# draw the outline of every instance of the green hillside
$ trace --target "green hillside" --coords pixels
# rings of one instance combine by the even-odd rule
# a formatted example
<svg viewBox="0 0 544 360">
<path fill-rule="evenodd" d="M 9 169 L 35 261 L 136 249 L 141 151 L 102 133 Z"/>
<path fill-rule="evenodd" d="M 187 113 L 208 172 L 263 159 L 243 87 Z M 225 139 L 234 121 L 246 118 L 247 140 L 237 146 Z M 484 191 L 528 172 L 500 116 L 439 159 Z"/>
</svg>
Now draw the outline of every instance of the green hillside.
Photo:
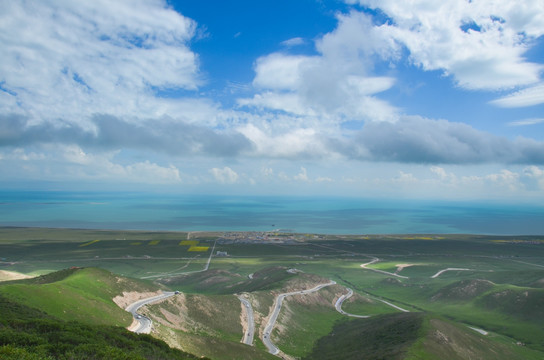
<svg viewBox="0 0 544 360">
<path fill-rule="evenodd" d="M 0 358 L 6 360 L 66 360 L 70 359 L 119 360 L 157 360 L 198 359 L 194 356 L 170 347 L 163 342 L 148 335 L 140 335 L 134 334 L 120 327 L 97 325 L 91 325 L 73 321 L 68 322 L 61 320 L 37 310 L 4 297 L 0 295 Z"/>
<path fill-rule="evenodd" d="M 149 291 L 158 290 L 157 286 L 146 282 L 119 277 L 105 270 L 94 268 L 73 268 L 59 271 L 31 279 L 0 283 L 0 295 L 34 308 L 39 309 L 62 320 L 74 320 L 90 324 L 103 325 L 128 326 L 132 321 L 132 316 L 114 303 L 112 299 L 124 291 Z"/>
<path fill-rule="evenodd" d="M 431 301 L 459 301 L 463 302 L 471 300 L 491 289 L 496 285 L 487 280 L 475 279 L 471 280 L 461 280 L 444 287 L 434 295 L 432 296 Z"/>
<path fill-rule="evenodd" d="M 317 342 L 311 354 L 304 359 L 311 360 L 341 358 L 347 360 L 366 359 L 364 360 L 385 359 L 411 360 L 420 359 L 462 360 L 467 359 L 488 359 L 503 360 L 541 359 L 544 354 L 506 341 L 502 338 L 484 336 L 465 326 L 420 313 L 402 313 L 377 316 L 366 319 L 359 319 L 337 324 L 329 335 L 322 338 Z"/>
<path fill-rule="evenodd" d="M 480 297 L 476 304 L 487 309 L 498 311 L 521 320 L 533 322 L 540 324 L 544 323 L 544 289 L 524 288 L 511 285 L 497 286 L 491 291 Z"/>
<path fill-rule="evenodd" d="M 179 288 L 186 292 L 190 292 L 212 294 L 230 294 L 242 292 L 249 292 L 276 289 L 281 287 L 287 280 L 295 276 L 294 274 L 287 272 L 288 268 L 284 267 L 276 266 L 261 269 L 253 273 L 251 279 L 226 270 L 212 269 L 205 272 L 199 272 L 167 278 L 159 281 L 166 286 Z"/>
</svg>

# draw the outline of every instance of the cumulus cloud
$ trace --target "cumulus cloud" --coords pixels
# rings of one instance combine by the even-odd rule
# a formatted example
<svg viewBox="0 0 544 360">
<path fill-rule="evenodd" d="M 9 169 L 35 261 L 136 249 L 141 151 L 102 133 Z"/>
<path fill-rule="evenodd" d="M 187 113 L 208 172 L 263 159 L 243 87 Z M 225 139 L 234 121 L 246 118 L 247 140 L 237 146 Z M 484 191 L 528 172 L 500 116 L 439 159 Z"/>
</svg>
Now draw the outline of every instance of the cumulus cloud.
<svg viewBox="0 0 544 360">
<path fill-rule="evenodd" d="M 512 108 L 543 104 L 542 64 L 531 63 L 524 57 L 532 42 L 544 34 L 544 12 L 540 1 L 429 1 L 359 0 L 361 6 L 380 9 L 381 16 L 372 16 L 368 9 L 337 14 L 337 28 L 315 40 L 315 52 L 311 55 L 292 54 L 292 47 L 305 43 L 301 37 L 283 41 L 281 51 L 255 58 L 253 82 L 241 85 L 231 81 L 225 90 L 245 94 L 233 109 L 226 109 L 196 92 L 201 84 L 198 56 L 189 47 L 197 32 L 195 22 L 174 11 L 165 0 L 75 1 L 54 0 L 0 3 L 0 47 L 4 50 L 0 68 L 0 160 L 6 170 L 17 161 L 39 169 L 41 159 L 44 171 L 79 174 L 84 178 L 114 177 L 156 182 L 149 173 L 157 173 L 157 178 L 172 183 L 181 182 L 180 162 L 196 170 L 195 179 L 212 178 L 224 184 L 258 180 L 325 184 L 332 181 L 326 172 L 314 180 L 306 173 L 321 173 L 314 167 L 300 167 L 299 161 L 344 161 L 345 168 L 380 163 L 424 164 L 434 180 L 455 185 L 465 181 L 521 184 L 539 188 L 542 180 L 539 167 L 527 167 L 523 173 L 507 170 L 467 179 L 446 171 L 442 164 L 544 164 L 544 142 L 525 138 L 510 139 L 479 130 L 467 124 L 408 116 L 385 99 L 397 83 L 395 66 L 405 59 L 425 70 L 439 70 L 452 77 L 459 86 L 470 89 L 516 89 L 511 94 L 492 101 L 493 105 Z M 248 168 L 214 167 L 218 158 L 254 161 L 274 159 L 298 162 L 284 171 L 258 165 L 254 174 L 246 175 Z M 389 182 L 396 184 L 418 183 L 418 174 L 406 170 Z M 163 95 L 184 88 L 184 97 L 173 99 Z M 510 125 L 538 124 L 543 119 L 524 119 Z"/>
<path fill-rule="evenodd" d="M 492 162 L 534 164 L 544 164 L 544 143 L 521 137 L 513 141 L 508 139 L 477 130 L 466 124 L 449 122 L 444 120 L 432 120 L 420 117 L 401 117 L 396 123 L 376 122 L 370 122 L 365 125 L 358 135 L 349 141 L 333 141 L 337 151 L 353 158 L 364 160 L 417 163 L 441 164 L 464 164 Z"/>
<path fill-rule="evenodd" d="M 0 146 L 11 146 L 18 147 L 27 145 L 52 143 L 71 144 L 96 149 L 115 149 L 126 148 L 140 150 L 147 150 L 177 156 L 182 156 L 194 154 L 227 157 L 237 155 L 252 148 L 251 142 L 241 134 L 228 131 L 217 131 L 204 126 L 187 123 L 169 118 L 141 121 L 137 123 L 126 122 L 116 117 L 104 115 L 96 115 L 90 120 L 93 130 L 88 130 L 70 123 L 44 122 L 37 124 L 32 124 L 27 118 L 17 115 L 0 116 Z"/>
<path fill-rule="evenodd" d="M 392 20 L 380 26 L 381 32 L 406 47 L 413 62 L 426 70 L 442 70 L 448 75 L 452 75 L 460 86 L 471 89 L 498 89 L 533 84 L 539 81 L 539 75 L 543 68 L 542 64 L 531 63 L 523 57 L 532 40 L 536 39 L 544 34 L 544 5 L 540 2 L 523 0 L 506 2 L 493 0 L 479 1 L 464 1 L 452 0 L 438 1 L 418 0 L 407 2 L 401 2 L 394 0 L 348 0 L 347 3 L 356 3 L 382 11 Z"/>
<path fill-rule="evenodd" d="M 163 0 L 109 1 L 103 0 L 79 2 L 61 0 L 45 1 L 3 2 L 0 6 L 0 46 L 3 50 L 0 64 L 1 88 L 0 105 L 6 113 L 22 114 L 37 123 L 43 120 L 55 121 L 61 119 L 66 122 L 81 123 L 97 113 L 119 116 L 145 117 L 160 116 L 167 109 L 176 109 L 176 104 L 170 100 L 160 98 L 160 91 L 167 89 L 196 89 L 199 83 L 198 72 L 198 57 L 186 46 L 195 33 L 195 23 L 171 9 Z"/>
<path fill-rule="evenodd" d="M 301 166 L 300 171 L 298 174 L 294 176 L 294 180 L 299 181 L 301 181 L 308 182 L 309 180 L 307 173 L 307 169 Z"/>
<path fill-rule="evenodd" d="M 172 164 L 162 165 L 148 160 L 140 161 L 119 162 L 116 158 L 118 151 L 95 152 L 88 152 L 76 145 L 50 144 L 34 150 L 16 148 L 8 151 L 0 152 L 0 160 L 4 169 L 1 175 L 3 179 L 17 178 L 21 176 L 32 178 L 38 176 L 41 181 L 84 181 L 88 180 L 121 181 L 131 183 L 162 184 L 174 184 L 182 182 L 181 174 L 178 168 Z"/>
<path fill-rule="evenodd" d="M 544 169 L 538 167 L 533 165 L 534 166 L 529 166 L 523 169 L 522 176 L 522 180 L 527 189 L 532 190 L 544 190 Z"/>
<path fill-rule="evenodd" d="M 393 121 L 398 109 L 384 101 L 379 99 L 375 95 L 391 88 L 395 82 L 394 78 L 386 76 L 375 76 L 371 74 L 376 59 L 393 58 L 397 56 L 398 48 L 395 41 L 385 37 L 383 33 L 373 25 L 370 17 L 362 13 L 353 12 L 348 14 L 338 14 L 338 25 L 336 29 L 316 41 L 316 49 L 320 55 L 313 56 L 293 55 L 282 53 L 274 53 L 260 57 L 255 64 L 255 77 L 253 83 L 255 88 L 262 91 L 251 98 L 238 99 L 238 105 L 249 106 L 265 109 L 279 110 L 296 115 L 311 116 L 318 119 L 322 123 L 340 123 L 353 120 L 382 121 Z"/>
<path fill-rule="evenodd" d="M 297 160 L 306 159 L 333 159 L 341 157 L 363 161 L 440 164 L 512 163 L 525 164 L 544 164 L 544 143 L 531 139 L 520 137 L 512 140 L 475 129 L 467 124 L 428 119 L 415 116 L 400 117 L 397 122 L 368 122 L 358 131 L 349 136 L 338 137 L 335 133 L 328 134 L 319 132 L 313 128 L 284 129 L 260 127 L 250 124 L 241 125 L 234 130 L 217 130 L 168 118 L 143 121 L 137 124 L 127 122 L 111 116 L 96 116 L 92 119 L 93 131 L 69 124 L 62 124 L 46 122 L 34 125 L 21 116 L 0 116 L 0 147 L 22 148 L 42 144 L 72 144 L 91 151 L 113 151 L 123 149 L 151 152 L 178 157 L 200 155 L 224 158 L 232 157 L 269 158 Z M 437 176 L 440 170 L 434 169 Z"/>
<path fill-rule="evenodd" d="M 164 184 L 177 183 L 181 182 L 181 178 L 179 170 L 174 165 L 165 166 L 161 166 L 146 160 L 142 162 L 137 162 L 124 165 L 116 163 L 113 159 L 117 152 L 95 153 L 87 153 L 82 149 L 75 145 L 57 146 L 58 152 L 65 162 L 63 173 L 69 176 L 74 176 L 81 179 L 122 179 L 129 182 L 138 182 L 156 184 Z"/>
<path fill-rule="evenodd" d="M 329 152 L 326 142 L 323 136 L 318 134 L 314 129 L 295 128 L 295 129 L 278 133 L 273 133 L 269 131 L 263 130 L 251 124 L 249 124 L 238 129 L 241 133 L 253 143 L 255 149 L 253 156 L 277 158 L 299 159 L 304 158 L 321 158 L 327 156 Z"/>
<path fill-rule="evenodd" d="M 219 168 L 213 168 L 209 171 L 217 182 L 224 184 L 232 184 L 237 182 L 239 178 L 239 175 L 233 170 L 229 167 L 225 167 L 221 169 Z"/>
</svg>

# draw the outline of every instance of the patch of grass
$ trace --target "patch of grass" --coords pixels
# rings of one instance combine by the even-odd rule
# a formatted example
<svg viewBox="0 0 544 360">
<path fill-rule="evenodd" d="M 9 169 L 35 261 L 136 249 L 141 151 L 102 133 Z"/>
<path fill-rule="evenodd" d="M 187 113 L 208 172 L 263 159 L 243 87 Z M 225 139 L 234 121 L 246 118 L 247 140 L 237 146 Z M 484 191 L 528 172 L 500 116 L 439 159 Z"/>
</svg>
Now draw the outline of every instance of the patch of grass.
<svg viewBox="0 0 544 360">
<path fill-rule="evenodd" d="M 61 319 L 70 320 L 76 320 L 92 324 L 127 326 L 132 322 L 132 316 L 116 305 L 112 299 L 127 289 L 134 291 L 140 290 L 157 290 L 156 286 L 143 282 L 120 278 L 104 270 L 93 268 L 68 269 L 46 275 L 36 278 L 0 284 L 0 294 L 32 307 L 37 308 Z"/>
<path fill-rule="evenodd" d="M 8 360 L 12 359 L 34 360 L 67 359 L 126 360 L 193 359 L 197 357 L 169 347 L 163 342 L 148 335 L 137 335 L 119 327 L 89 325 L 73 321 L 67 322 L 55 318 L 40 311 L 10 300 L 0 295 L 0 358 Z"/>
<path fill-rule="evenodd" d="M 212 334 L 216 337 L 231 341 L 237 342 L 242 338 L 243 332 L 240 320 L 241 307 L 240 300 L 233 296 L 229 295 L 213 295 L 209 296 L 201 295 L 194 295 L 188 294 L 186 304 L 188 311 L 188 316 L 201 326 L 208 329 L 208 333 Z"/>
<path fill-rule="evenodd" d="M 167 278 L 159 281 L 168 287 L 176 287 L 187 292 L 196 292 L 208 294 L 231 294 L 243 292 L 250 292 L 264 290 L 269 290 L 281 287 L 286 280 L 296 276 L 296 274 L 288 273 L 284 267 L 272 267 L 259 270 L 254 273 L 252 279 L 224 270 L 213 269 L 205 272 L 200 272 Z"/>
<path fill-rule="evenodd" d="M 467 327 L 438 318 L 430 317 L 426 317 L 425 324 L 418 340 L 409 350 L 405 359 L 426 359 L 430 360 L 437 359 L 487 359 L 506 360 L 541 359 L 543 354 L 517 345 L 512 340 L 505 342 L 501 339 L 491 335 L 484 336 Z"/>
<path fill-rule="evenodd" d="M 381 314 L 394 313 L 398 312 L 398 310 L 381 302 L 371 298 L 359 295 L 355 295 L 343 303 L 342 309 L 348 313 L 359 315 L 377 315 Z"/>
<path fill-rule="evenodd" d="M 175 347 L 180 348 L 187 352 L 202 356 L 208 357 L 215 360 L 230 360 L 234 359 L 241 360 L 277 360 L 277 357 L 257 347 L 250 346 L 237 342 L 228 341 L 223 339 L 206 336 L 192 334 L 177 330 L 172 330 L 168 329 L 163 326 L 159 326 L 159 337 L 168 339 L 168 343 Z"/>
<path fill-rule="evenodd" d="M 469 301 L 491 289 L 496 285 L 491 282 L 486 280 L 474 279 L 476 280 L 462 280 L 451 284 L 441 289 L 436 294 L 432 296 L 431 300 L 435 301 L 439 300 L 444 301 Z"/>
<path fill-rule="evenodd" d="M 529 321 L 541 324 L 544 322 L 544 289 L 523 288 L 511 285 L 504 285 L 502 286 L 497 286 L 491 291 L 482 296 L 477 300 L 476 304 L 487 309 L 500 311 L 500 312 L 517 318 L 522 320 Z"/>
<path fill-rule="evenodd" d="M 313 293 L 307 294 L 293 295 L 285 298 L 282 308 L 278 317 L 278 322 L 272 333 L 272 339 L 280 349 L 289 355 L 300 357 L 310 353 L 316 341 L 320 338 L 330 333 L 336 321 L 348 319 L 335 310 L 332 303 L 338 289 L 334 286 L 330 286 Z"/>
<path fill-rule="evenodd" d="M 419 313 L 398 313 L 400 314 L 383 315 L 365 319 L 359 319 L 338 323 L 328 335 L 318 340 L 311 353 L 303 359 L 314 360 L 340 358 L 347 360 L 356 359 L 403 359 L 410 346 L 417 340 L 423 323 L 423 315 Z"/>
</svg>

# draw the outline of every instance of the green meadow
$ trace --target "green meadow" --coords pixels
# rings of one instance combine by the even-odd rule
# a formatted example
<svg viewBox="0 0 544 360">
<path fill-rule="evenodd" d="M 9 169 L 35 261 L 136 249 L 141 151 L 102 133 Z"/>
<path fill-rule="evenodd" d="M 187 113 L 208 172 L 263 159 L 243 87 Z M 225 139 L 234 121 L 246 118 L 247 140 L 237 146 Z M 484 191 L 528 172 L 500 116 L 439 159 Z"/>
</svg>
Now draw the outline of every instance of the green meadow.
<svg viewBox="0 0 544 360">
<path fill-rule="evenodd" d="M 540 237 L 506 237 L 459 235 L 436 235 L 325 236 L 284 234 L 275 241 L 242 238 L 238 241 L 225 240 L 222 233 L 192 233 L 0 228 L 0 270 L 42 277 L 0 283 L 0 295 L 46 312 L 63 320 L 77 320 L 93 324 L 128 326 L 131 316 L 111 302 L 111 298 L 123 291 L 178 290 L 185 294 L 188 305 L 163 303 L 146 307 L 158 322 L 156 336 L 186 351 L 219 359 L 238 354 L 240 358 L 271 358 L 259 337 L 275 297 L 282 292 L 307 289 L 333 279 L 337 284 L 311 295 L 287 297 L 271 337 L 285 354 L 301 358 L 317 358 L 339 340 L 330 334 L 346 333 L 346 339 L 358 331 L 389 333 L 397 320 L 401 332 L 395 337 L 383 336 L 385 342 L 375 350 L 378 357 L 390 353 L 401 358 L 432 358 L 437 352 L 437 333 L 444 333 L 451 359 L 466 344 L 486 343 L 484 347 L 474 348 L 474 354 L 483 354 L 485 346 L 516 358 L 539 358 L 544 352 L 544 243 Z M 256 331 L 253 346 L 242 345 L 241 305 L 234 294 L 246 294 L 253 306 L 256 318 Z M 369 319 L 354 319 L 338 313 L 333 306 L 336 299 L 347 291 L 350 287 L 355 294 L 343 303 L 343 310 L 351 314 L 370 315 Z M 187 326 L 169 324 L 163 312 L 175 313 L 171 306 L 184 306 Z M 419 330 L 414 338 L 402 332 L 414 326 Z M 117 276 L 128 280 L 121 285 L 113 281 Z M 420 314 L 422 317 L 405 317 L 401 314 Z M 369 351 L 362 342 L 357 351 Z M 343 344 L 347 350 L 356 344 Z"/>
</svg>

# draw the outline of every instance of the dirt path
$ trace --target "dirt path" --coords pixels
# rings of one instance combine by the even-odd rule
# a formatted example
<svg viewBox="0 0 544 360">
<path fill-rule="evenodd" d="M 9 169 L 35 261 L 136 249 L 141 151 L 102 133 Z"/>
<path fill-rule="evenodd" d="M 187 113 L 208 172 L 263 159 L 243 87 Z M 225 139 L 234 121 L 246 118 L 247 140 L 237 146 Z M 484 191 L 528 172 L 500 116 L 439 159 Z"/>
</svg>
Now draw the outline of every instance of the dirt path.
<svg viewBox="0 0 544 360">
<path fill-rule="evenodd" d="M 32 276 L 16 272 L 4 270 L 0 270 L 0 281 L 6 281 L 15 280 L 26 279 L 34 277 L 35 276 Z"/>
<path fill-rule="evenodd" d="M 397 273 L 393 273 L 377 269 L 370 268 L 367 266 L 373 264 L 381 260 L 378 258 L 374 258 L 373 260 L 367 263 L 363 264 L 360 265 L 361 268 L 373 271 L 379 273 L 383 274 L 397 277 L 407 279 L 409 278 L 406 276 L 398 275 Z M 398 269 L 397 272 L 399 271 Z"/>
<path fill-rule="evenodd" d="M 448 268 L 441 270 L 437 272 L 437 273 L 432 276 L 431 277 L 431 278 L 435 278 L 439 276 L 443 273 L 449 271 L 470 271 L 473 269 L 459 268 Z"/>
</svg>

